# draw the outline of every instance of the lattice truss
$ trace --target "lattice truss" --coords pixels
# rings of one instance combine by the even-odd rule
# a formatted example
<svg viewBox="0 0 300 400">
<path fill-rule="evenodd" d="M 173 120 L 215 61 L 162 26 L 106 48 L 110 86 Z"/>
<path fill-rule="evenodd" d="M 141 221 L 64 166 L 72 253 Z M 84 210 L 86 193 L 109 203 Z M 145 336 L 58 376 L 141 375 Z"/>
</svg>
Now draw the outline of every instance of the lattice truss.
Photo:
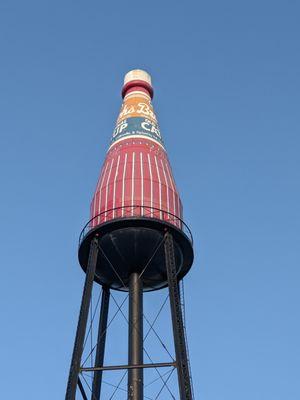
<svg viewBox="0 0 300 400">
<path fill-rule="evenodd" d="M 172 328 L 169 307 L 169 297 L 168 288 L 150 293 L 144 293 L 144 307 L 143 318 L 144 328 L 143 339 L 144 363 L 150 364 L 157 363 L 175 363 L 174 346 L 172 336 Z M 128 347 L 128 329 L 129 325 L 128 314 L 128 293 L 110 291 L 110 302 L 106 334 L 104 366 L 128 365 L 127 351 Z M 151 400 L 162 399 L 166 400 L 170 399 L 175 400 L 179 399 L 178 384 L 175 365 L 162 368 L 144 368 L 144 399 Z M 89 321 L 85 338 L 81 365 L 81 369 L 87 369 L 95 366 L 95 361 L 98 337 L 98 324 L 101 300 L 103 294 L 102 287 L 94 283 L 89 314 Z M 128 370 L 103 370 L 100 399 L 111 400 L 128 400 L 127 378 Z M 85 398 L 84 392 L 88 399 L 95 400 L 92 394 L 94 371 L 83 370 L 80 374 L 80 380 L 83 391 L 78 390 L 76 399 Z M 181 304 L 184 316 L 184 296 L 183 283 L 181 283 Z"/>
</svg>

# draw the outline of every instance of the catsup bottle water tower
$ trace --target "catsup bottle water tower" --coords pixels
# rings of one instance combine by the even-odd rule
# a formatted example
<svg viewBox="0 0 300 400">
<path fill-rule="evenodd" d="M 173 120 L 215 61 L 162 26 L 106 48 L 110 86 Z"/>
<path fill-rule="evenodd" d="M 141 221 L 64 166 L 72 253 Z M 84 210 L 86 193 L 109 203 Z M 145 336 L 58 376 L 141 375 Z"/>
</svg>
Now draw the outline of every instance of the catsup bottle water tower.
<svg viewBox="0 0 300 400">
<path fill-rule="evenodd" d="M 79 249 L 79 262 L 86 275 L 66 395 L 66 400 L 75 400 L 77 388 L 83 397 L 88 399 L 79 376 L 85 369 L 81 365 L 81 360 L 92 291 L 93 281 L 102 286 L 102 295 L 95 365 L 87 370 L 94 372 L 91 400 L 100 399 L 101 389 L 102 371 L 106 370 L 123 369 L 128 370 L 128 400 L 143 400 L 143 372 L 145 368 L 159 368 L 173 365 L 177 370 L 180 400 L 192 400 L 192 394 L 178 283 L 188 272 L 193 262 L 192 235 L 183 221 L 182 205 L 151 101 L 153 97 L 151 78 L 147 72 L 137 69 L 126 73 L 122 91 L 123 103 L 116 124 L 105 160 L 102 167 L 90 208 L 90 219 L 81 233 Z M 144 364 L 143 355 L 143 292 L 158 290 L 168 286 L 169 292 L 175 351 L 175 363 Z M 111 289 L 129 292 L 128 318 L 129 322 L 128 341 L 128 365 L 103 366 L 110 293 Z"/>
</svg>

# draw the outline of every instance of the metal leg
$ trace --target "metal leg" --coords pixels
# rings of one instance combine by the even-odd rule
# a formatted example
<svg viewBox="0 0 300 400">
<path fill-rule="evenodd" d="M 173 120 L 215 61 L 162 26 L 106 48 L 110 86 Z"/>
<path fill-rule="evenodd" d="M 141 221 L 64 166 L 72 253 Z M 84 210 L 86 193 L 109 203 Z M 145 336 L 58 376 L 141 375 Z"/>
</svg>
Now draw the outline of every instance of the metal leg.
<svg viewBox="0 0 300 400">
<path fill-rule="evenodd" d="M 88 398 L 86 394 L 83 386 L 81 381 L 79 377 L 78 378 L 78 387 L 80 392 L 82 396 L 82 399 L 84 400 L 88 400 Z"/>
<path fill-rule="evenodd" d="M 189 370 L 186 346 L 183 323 L 182 312 L 180 304 L 180 298 L 176 273 L 176 266 L 174 249 L 173 238 L 170 233 L 165 233 L 165 258 L 168 280 L 169 291 L 173 330 L 176 358 L 177 369 L 180 395 L 180 400 L 192 400 L 192 394 Z"/>
<path fill-rule="evenodd" d="M 141 280 L 138 273 L 132 273 L 130 277 L 129 290 L 129 353 L 128 362 L 129 366 L 143 364 L 143 289 Z M 143 369 L 141 368 L 137 369 L 128 369 L 128 399 L 133 400 L 143 400 Z"/>
<path fill-rule="evenodd" d="M 93 283 L 96 268 L 98 252 L 98 240 L 96 236 L 92 241 L 90 246 L 90 250 L 83 293 L 79 317 L 76 334 L 72 357 L 65 399 L 68 400 L 75 400 L 76 390 L 80 368 L 81 358 L 83 350 L 84 339 L 85 335 L 88 316 Z"/>
<path fill-rule="evenodd" d="M 98 331 L 97 346 L 95 361 L 95 367 L 103 367 L 106 337 L 107 324 L 109 307 L 110 291 L 108 288 L 104 287 L 103 286 L 102 291 L 101 305 Z M 92 390 L 92 400 L 99 400 L 101 391 L 102 377 L 103 371 L 101 370 L 99 371 L 95 371 L 94 374 Z"/>
</svg>

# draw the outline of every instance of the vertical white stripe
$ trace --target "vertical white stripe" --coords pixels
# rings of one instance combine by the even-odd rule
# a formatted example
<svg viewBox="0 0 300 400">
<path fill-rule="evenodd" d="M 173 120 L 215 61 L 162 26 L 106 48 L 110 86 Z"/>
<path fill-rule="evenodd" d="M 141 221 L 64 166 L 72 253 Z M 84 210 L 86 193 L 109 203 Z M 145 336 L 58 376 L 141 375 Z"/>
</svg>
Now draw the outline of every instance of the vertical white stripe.
<svg viewBox="0 0 300 400">
<path fill-rule="evenodd" d="M 102 177 L 101 184 L 99 190 L 99 197 L 98 210 L 97 214 L 100 214 L 101 210 L 101 205 L 102 193 L 102 189 L 105 178 L 106 172 L 107 172 L 107 168 L 109 163 L 107 162 L 105 166 L 105 169 Z M 101 223 L 101 219 L 100 215 L 97 219 L 97 222 L 98 224 Z"/>
<path fill-rule="evenodd" d="M 155 160 L 156 167 L 159 183 L 159 207 L 161 211 L 162 205 L 162 195 L 161 180 L 158 166 L 157 159 L 156 155 L 154 156 Z M 160 219 L 162 219 L 162 213 L 160 210 Z"/>
<path fill-rule="evenodd" d="M 93 212 L 91 217 L 94 218 L 96 215 L 96 206 L 97 194 L 97 190 L 94 195 L 93 202 Z M 94 221 L 94 219 L 92 222 L 93 225 Z"/>
<path fill-rule="evenodd" d="M 178 192 L 177 193 L 177 197 L 178 211 L 178 217 L 181 218 L 181 213 L 180 200 Z"/>
<path fill-rule="evenodd" d="M 126 174 L 127 158 L 127 153 L 125 154 L 124 167 L 122 181 L 122 216 L 124 216 L 124 212 L 125 196 L 125 178 Z"/>
<path fill-rule="evenodd" d="M 172 212 L 175 216 L 176 215 L 176 211 L 175 198 L 175 190 L 174 186 L 170 172 L 168 162 L 166 162 L 167 171 L 168 173 L 169 179 L 171 183 L 171 186 L 173 194 L 173 204 L 174 210 L 172 210 Z"/>
<path fill-rule="evenodd" d="M 102 167 L 101 170 L 97 184 L 95 192 L 96 190 L 96 193 L 99 189 L 99 186 L 101 182 L 103 176 L 103 172 L 104 170 Z"/>
<path fill-rule="evenodd" d="M 180 218 L 182 217 L 181 213 L 180 200 L 178 192 L 177 193 L 177 197 L 178 211 L 178 215 L 176 215 Z M 177 219 L 176 224 L 179 228 L 181 228 L 181 224 L 179 220 L 178 221 Z"/>
<path fill-rule="evenodd" d="M 112 169 L 113 163 L 114 163 L 114 159 L 112 159 L 112 160 L 109 172 L 106 183 L 106 190 L 105 207 L 105 216 L 104 221 L 106 221 L 107 217 L 107 212 L 106 214 L 107 209 L 108 197 L 108 188 L 109 190 L 108 182 L 109 182 Z"/>
<path fill-rule="evenodd" d="M 150 155 L 148 152 L 148 163 L 149 167 L 150 181 L 150 201 L 151 213 L 152 218 L 153 216 L 153 208 L 152 210 L 153 204 L 153 182 L 152 169 L 150 159 Z"/>
<path fill-rule="evenodd" d="M 96 206 L 97 200 L 96 202 L 97 198 L 97 190 L 94 195 L 93 202 L 93 210 L 91 218 L 94 218 L 96 215 Z M 95 220 L 93 220 L 92 223 L 93 226 L 94 224 Z M 97 219 L 98 221 L 98 218 Z"/>
<path fill-rule="evenodd" d="M 166 164 L 170 172 L 170 177 L 172 181 L 175 193 L 176 192 L 178 192 L 176 185 L 176 183 L 173 176 L 173 172 L 172 174 L 170 163 L 167 161 L 166 160 Z"/>
<path fill-rule="evenodd" d="M 132 213 L 132 217 L 134 214 L 134 208 L 133 210 L 134 202 L 134 180 L 135 164 L 135 152 L 133 152 L 132 159 L 132 175 L 131 179 L 132 189 L 131 197 Z"/>
<path fill-rule="evenodd" d="M 115 208 L 115 197 L 116 181 L 117 177 L 119 168 L 120 154 L 118 157 L 116 170 L 114 179 L 113 190 L 113 209 Z M 113 218 L 115 217 L 115 210 L 113 210 Z"/>
<path fill-rule="evenodd" d="M 141 207 L 141 215 L 145 214 L 144 213 L 143 211 L 145 210 L 143 209 L 144 203 L 144 181 L 143 164 L 143 155 L 144 154 L 140 153 L 140 157 L 141 173 Z"/>
<path fill-rule="evenodd" d="M 167 210 L 169 214 L 169 212 L 169 189 L 166 175 L 165 170 L 162 159 L 161 158 L 161 163 L 163 171 L 166 187 L 167 201 Z M 168 214 L 168 219 L 169 217 L 169 216 Z"/>
<path fill-rule="evenodd" d="M 96 201 L 96 195 L 99 190 L 99 186 L 101 182 L 102 184 L 102 180 L 106 171 L 106 168 L 104 168 L 104 165 L 101 169 L 97 184 L 96 186 L 94 198 Z M 93 215 L 94 217 L 96 214 L 96 206 L 97 202 L 95 201 L 94 200 Z M 100 208 L 99 205 L 98 208 Z M 107 165 L 106 166 L 107 168 Z"/>
</svg>

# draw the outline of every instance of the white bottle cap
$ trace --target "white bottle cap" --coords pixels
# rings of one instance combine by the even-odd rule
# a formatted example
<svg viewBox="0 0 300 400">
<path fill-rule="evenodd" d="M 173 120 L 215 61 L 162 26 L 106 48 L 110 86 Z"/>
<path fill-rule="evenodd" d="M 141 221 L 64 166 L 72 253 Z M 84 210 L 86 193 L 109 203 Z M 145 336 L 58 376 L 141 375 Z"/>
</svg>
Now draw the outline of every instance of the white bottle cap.
<svg viewBox="0 0 300 400">
<path fill-rule="evenodd" d="M 152 85 L 151 81 L 151 77 L 146 71 L 139 69 L 135 69 L 133 70 L 132 70 L 127 73 L 126 74 L 124 78 L 124 84 L 125 86 L 128 82 L 136 80 L 141 80 L 147 82 L 151 87 Z"/>
</svg>

